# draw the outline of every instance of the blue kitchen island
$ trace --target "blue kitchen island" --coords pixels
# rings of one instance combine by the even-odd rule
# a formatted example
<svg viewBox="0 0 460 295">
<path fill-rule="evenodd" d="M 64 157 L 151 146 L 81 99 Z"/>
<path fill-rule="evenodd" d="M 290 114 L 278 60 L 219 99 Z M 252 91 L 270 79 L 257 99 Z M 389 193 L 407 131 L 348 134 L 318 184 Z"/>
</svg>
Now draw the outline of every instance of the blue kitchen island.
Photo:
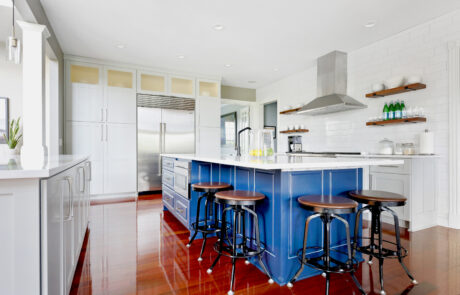
<svg viewBox="0 0 460 295">
<path fill-rule="evenodd" d="M 263 258 L 274 280 L 281 285 L 285 285 L 299 268 L 298 251 L 302 248 L 304 227 L 306 218 L 313 213 L 300 207 L 296 199 L 303 195 L 317 194 L 330 195 L 345 195 L 348 190 L 363 189 L 363 167 L 374 165 L 398 165 L 404 162 L 400 160 L 343 158 L 301 157 L 295 156 L 276 156 L 270 159 L 238 158 L 210 158 L 191 155 L 163 155 L 163 197 L 165 208 L 170 211 L 193 233 L 191 225 L 196 219 L 197 200 L 200 194 L 189 190 L 189 195 L 184 195 L 180 182 L 184 182 L 181 175 L 173 172 L 188 163 L 189 174 L 188 185 L 200 182 L 220 181 L 231 184 L 234 189 L 256 191 L 264 194 L 267 198 L 257 204 L 256 211 L 259 216 L 260 237 L 265 246 L 266 250 Z M 338 250 L 346 251 L 346 238 L 344 225 L 334 219 L 331 225 L 331 246 Z M 322 225 L 318 218 L 309 223 L 308 246 L 322 246 L 323 240 Z M 317 275 L 321 272 L 306 266 L 298 280 Z M 355 223 L 355 214 L 341 215 L 348 221 L 352 230 Z M 251 224 L 247 229 L 247 235 L 251 234 L 253 228 Z M 255 259 L 253 264 L 260 268 Z M 213 251 L 210 245 L 206 251 Z M 308 252 L 313 255 L 316 249 Z"/>
</svg>

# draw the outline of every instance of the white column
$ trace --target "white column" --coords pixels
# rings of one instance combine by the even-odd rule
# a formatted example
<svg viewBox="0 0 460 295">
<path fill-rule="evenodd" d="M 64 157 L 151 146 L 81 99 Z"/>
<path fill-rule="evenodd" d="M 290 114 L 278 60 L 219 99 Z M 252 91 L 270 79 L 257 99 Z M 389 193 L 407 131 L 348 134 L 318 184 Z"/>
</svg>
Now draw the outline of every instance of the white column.
<svg viewBox="0 0 460 295">
<path fill-rule="evenodd" d="M 449 79 L 449 179 L 450 183 L 449 194 L 450 201 L 449 212 L 449 226 L 455 228 L 460 229 L 460 120 L 459 116 L 460 106 L 460 40 L 458 41 L 449 43 L 449 59 L 448 63 Z"/>
<path fill-rule="evenodd" d="M 47 153 L 46 142 L 46 129 L 45 110 L 46 88 L 45 79 L 46 75 L 45 70 L 45 41 L 50 35 L 45 25 L 43 25 L 18 21 L 17 23 L 22 30 L 23 42 L 23 57 L 22 61 L 23 69 L 23 78 L 22 82 L 23 88 L 23 100 L 22 104 L 23 108 L 23 145 L 21 151 L 21 160 L 23 165 L 30 166 L 38 166 L 43 164 L 44 158 Z"/>
</svg>

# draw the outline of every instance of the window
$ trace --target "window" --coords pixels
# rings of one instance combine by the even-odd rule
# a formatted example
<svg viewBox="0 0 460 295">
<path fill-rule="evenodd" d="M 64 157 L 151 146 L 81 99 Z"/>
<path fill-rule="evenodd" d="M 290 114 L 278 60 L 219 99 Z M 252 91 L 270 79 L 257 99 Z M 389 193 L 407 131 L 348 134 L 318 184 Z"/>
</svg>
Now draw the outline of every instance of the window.
<svg viewBox="0 0 460 295">
<path fill-rule="evenodd" d="M 236 144 L 237 121 L 237 114 L 238 113 L 235 112 L 227 114 L 221 116 L 221 146 L 226 147 L 230 147 L 234 148 Z"/>
</svg>

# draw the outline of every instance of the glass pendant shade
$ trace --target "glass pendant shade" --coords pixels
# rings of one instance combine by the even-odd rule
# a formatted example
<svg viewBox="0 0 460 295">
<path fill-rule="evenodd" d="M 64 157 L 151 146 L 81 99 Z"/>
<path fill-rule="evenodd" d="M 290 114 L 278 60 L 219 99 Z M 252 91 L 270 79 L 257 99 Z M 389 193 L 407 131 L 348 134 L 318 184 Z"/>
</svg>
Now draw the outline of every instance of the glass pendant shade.
<svg viewBox="0 0 460 295">
<path fill-rule="evenodd" d="M 13 36 L 9 36 L 7 41 L 8 53 L 8 61 L 18 64 L 21 62 L 21 41 Z"/>
</svg>

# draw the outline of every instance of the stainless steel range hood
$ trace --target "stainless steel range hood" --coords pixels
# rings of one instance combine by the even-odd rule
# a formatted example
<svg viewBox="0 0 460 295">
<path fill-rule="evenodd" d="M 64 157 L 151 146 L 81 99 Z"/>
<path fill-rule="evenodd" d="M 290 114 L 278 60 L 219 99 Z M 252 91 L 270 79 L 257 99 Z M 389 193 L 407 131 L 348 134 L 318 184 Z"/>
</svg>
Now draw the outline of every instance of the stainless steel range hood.
<svg viewBox="0 0 460 295">
<path fill-rule="evenodd" d="M 367 106 L 347 95 L 347 54 L 343 52 L 333 51 L 317 59 L 317 98 L 302 107 L 296 114 L 318 115 L 357 109 L 367 108 Z"/>
</svg>

